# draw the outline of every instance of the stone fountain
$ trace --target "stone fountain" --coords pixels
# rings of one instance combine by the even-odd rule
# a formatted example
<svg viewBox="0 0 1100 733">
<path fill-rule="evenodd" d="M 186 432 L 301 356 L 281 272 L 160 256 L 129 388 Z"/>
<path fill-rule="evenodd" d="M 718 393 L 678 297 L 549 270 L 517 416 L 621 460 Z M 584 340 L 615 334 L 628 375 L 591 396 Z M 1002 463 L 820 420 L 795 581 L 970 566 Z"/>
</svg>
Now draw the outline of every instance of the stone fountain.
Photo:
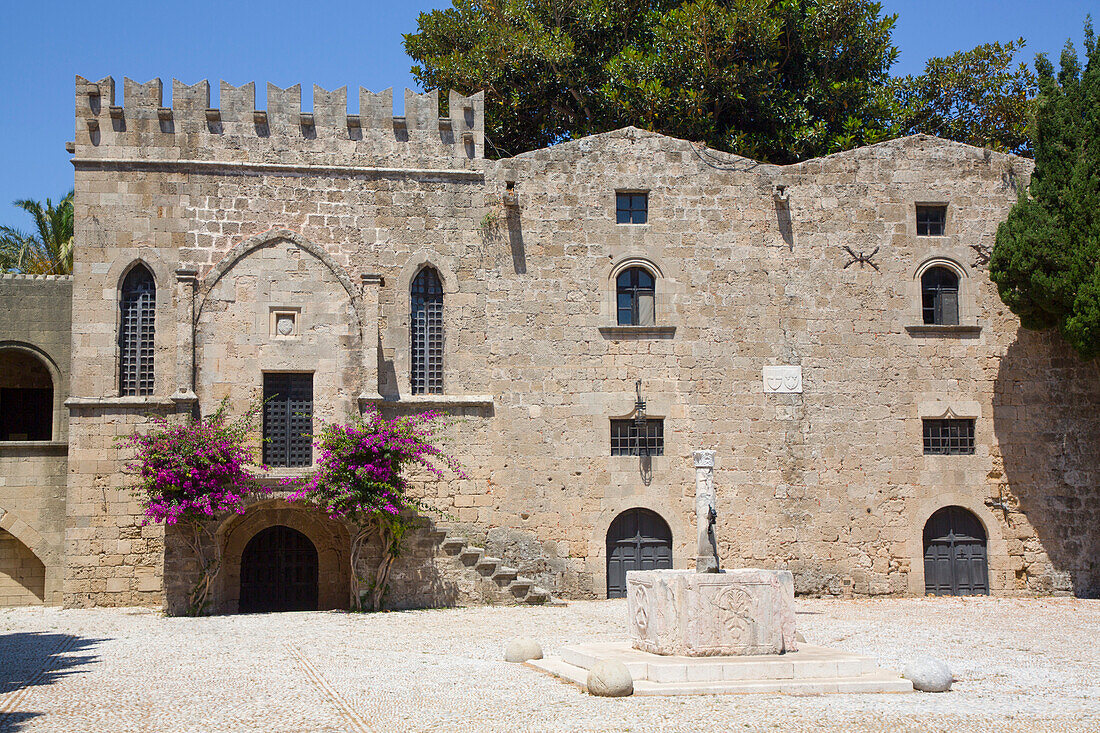
<svg viewBox="0 0 1100 733">
<path fill-rule="evenodd" d="M 634 680 L 634 695 L 657 695 L 750 692 L 767 693 L 904 692 L 913 690 L 912 684 L 899 675 L 879 670 L 870 658 L 796 642 L 793 577 L 789 570 L 720 569 L 715 530 L 717 511 L 714 483 L 714 450 L 694 451 L 697 534 L 695 569 L 629 571 L 626 578 L 629 642 L 589 643 L 562 647 L 560 656 L 531 661 L 527 664 L 584 687 L 588 671 L 601 661 L 618 661 L 626 666 Z"/>
</svg>

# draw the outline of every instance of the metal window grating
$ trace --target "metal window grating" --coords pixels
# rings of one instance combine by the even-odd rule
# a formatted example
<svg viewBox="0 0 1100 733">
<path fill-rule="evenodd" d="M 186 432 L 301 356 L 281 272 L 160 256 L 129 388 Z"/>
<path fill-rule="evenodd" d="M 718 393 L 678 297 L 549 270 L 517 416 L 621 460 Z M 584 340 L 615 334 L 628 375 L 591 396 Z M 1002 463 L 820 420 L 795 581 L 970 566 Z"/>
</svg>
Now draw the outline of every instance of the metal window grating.
<svg viewBox="0 0 1100 733">
<path fill-rule="evenodd" d="M 632 419 L 611 419 L 611 456 L 654 455 L 663 455 L 664 449 L 663 418 L 646 419 L 644 436 L 640 431 L 636 421 Z"/>
<path fill-rule="evenodd" d="M 312 423 L 313 401 L 312 373 L 264 373 L 263 452 L 265 465 L 285 467 L 306 466 L 312 465 Z"/>
<path fill-rule="evenodd" d="M 923 443 L 924 453 L 930 455 L 954 455 L 975 454 L 975 419 L 923 419 Z"/>
<path fill-rule="evenodd" d="M 152 275 L 145 266 L 137 265 L 127 275 L 123 283 L 119 302 L 120 306 L 119 348 L 120 357 L 119 390 L 121 396 L 135 396 L 152 395 L 154 387 L 155 282 Z"/>
<path fill-rule="evenodd" d="M 413 394 L 443 394 L 443 293 L 441 281 L 436 270 L 427 266 L 415 277 L 411 289 L 411 390 Z"/>
<path fill-rule="evenodd" d="M 946 205 L 916 205 L 916 214 L 917 236 L 943 236 L 945 232 Z"/>
<path fill-rule="evenodd" d="M 642 192 L 616 192 L 616 224 L 647 224 L 648 212 L 648 193 Z"/>
</svg>

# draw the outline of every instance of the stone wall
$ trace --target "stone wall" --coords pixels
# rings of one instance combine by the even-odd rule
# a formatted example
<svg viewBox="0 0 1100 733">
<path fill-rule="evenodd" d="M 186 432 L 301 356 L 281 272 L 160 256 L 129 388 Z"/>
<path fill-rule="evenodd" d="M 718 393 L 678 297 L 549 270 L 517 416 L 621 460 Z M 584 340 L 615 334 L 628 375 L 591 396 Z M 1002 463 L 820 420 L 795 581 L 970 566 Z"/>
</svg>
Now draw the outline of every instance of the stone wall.
<svg viewBox="0 0 1100 733">
<path fill-rule="evenodd" d="M 72 280 L 64 276 L 30 276 L 5 274 L 0 279 L 0 388 L 50 387 L 54 391 L 50 417 L 44 418 L 51 426 L 49 440 L 0 441 L 0 530 L 0 598 L 0 605 L 33 602 L 60 603 L 64 553 L 65 493 L 67 466 L 68 412 L 64 405 L 69 390 Z"/>
<path fill-rule="evenodd" d="M 672 527 L 674 564 L 685 568 L 694 550 L 691 452 L 715 448 L 721 553 L 726 566 L 789 567 L 801 593 L 923 593 L 922 527 L 934 510 L 954 503 L 975 512 L 987 530 L 993 593 L 1100 592 L 1094 507 L 1100 471 L 1097 374 L 1048 336 L 1026 334 L 999 301 L 984 266 L 997 228 L 1028 179 L 1031 161 L 918 135 L 785 167 L 764 165 L 630 128 L 492 162 L 450 141 L 428 112 L 403 141 L 395 121 L 357 139 L 350 119 L 315 108 L 312 126 L 277 93 L 265 132 L 223 86 L 220 122 L 201 114 L 203 89 L 175 87 L 172 110 L 161 112 L 159 88 L 130 84 L 121 110 L 109 111 L 106 81 L 78 87 L 75 167 L 78 240 L 73 309 L 86 324 L 74 338 L 74 453 L 69 485 L 72 603 L 159 602 L 159 548 L 153 536 L 125 545 L 117 535 L 137 522 L 134 505 L 121 499 L 120 459 L 103 441 L 149 412 L 211 411 L 227 393 L 238 411 L 261 385 L 263 370 L 314 371 L 317 421 L 376 404 L 387 415 L 438 406 L 462 418 L 444 432 L 470 479 L 416 481 L 416 493 L 558 594 L 579 597 L 604 595 L 607 527 L 632 506 L 656 510 Z M 117 398 L 114 299 L 122 275 L 138 259 L 158 278 L 156 394 L 142 400 Z M 421 267 L 438 270 L 444 286 L 444 395 L 410 395 L 409 286 Z M 610 457 L 609 419 L 631 415 L 638 379 L 651 416 L 664 418 L 664 456 Z M 614 324 L 614 275 L 635 264 L 657 274 L 656 326 L 633 329 Z M 933 263 L 951 267 L 960 277 L 960 328 L 922 328 L 919 277 Z M 952 414 L 977 420 L 977 452 L 966 456 L 925 456 L 921 446 L 921 419 Z M 648 224 L 615 224 L 615 190 L 649 191 Z M 776 365 L 801 366 L 801 394 L 765 394 L 761 369 Z M 916 203 L 947 204 L 945 237 L 916 236 Z M 269 326 L 273 307 L 300 313 L 300 341 L 280 343 Z M 115 552 L 121 567 L 97 571 L 95 557 Z M 478 118 L 456 121 L 452 96 L 450 124 L 478 128 Z M 79 573 L 95 577 L 96 586 L 75 584 Z M 417 96 L 412 112 L 436 108 Z"/>
</svg>

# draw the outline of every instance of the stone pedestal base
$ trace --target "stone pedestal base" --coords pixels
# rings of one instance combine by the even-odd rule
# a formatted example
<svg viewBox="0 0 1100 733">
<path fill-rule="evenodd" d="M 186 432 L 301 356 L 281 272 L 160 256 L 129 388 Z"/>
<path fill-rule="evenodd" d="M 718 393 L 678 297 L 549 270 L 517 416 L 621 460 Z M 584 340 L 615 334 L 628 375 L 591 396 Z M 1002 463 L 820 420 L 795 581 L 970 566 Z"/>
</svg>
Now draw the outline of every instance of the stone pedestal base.
<svg viewBox="0 0 1100 733">
<path fill-rule="evenodd" d="M 714 573 L 699 573 L 688 570 L 631 571 L 627 573 L 627 593 L 630 635 L 633 648 L 654 654 L 694 657 L 779 654 L 796 651 L 793 577 L 789 571 L 740 569 Z"/>
</svg>

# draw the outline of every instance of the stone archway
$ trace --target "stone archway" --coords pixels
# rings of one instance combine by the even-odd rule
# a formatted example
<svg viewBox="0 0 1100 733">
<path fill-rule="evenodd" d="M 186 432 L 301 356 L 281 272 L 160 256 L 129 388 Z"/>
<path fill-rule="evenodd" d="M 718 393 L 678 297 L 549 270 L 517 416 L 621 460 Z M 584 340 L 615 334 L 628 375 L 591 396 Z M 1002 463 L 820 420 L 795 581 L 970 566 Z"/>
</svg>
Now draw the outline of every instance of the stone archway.
<svg viewBox="0 0 1100 733">
<path fill-rule="evenodd" d="M 316 511 L 292 505 L 282 500 L 274 499 L 252 506 L 243 515 L 231 517 L 217 531 L 217 540 L 222 544 L 223 552 L 222 569 L 218 579 L 215 609 L 218 613 L 236 613 L 240 610 L 242 571 L 242 560 L 249 543 L 263 531 L 273 527 L 284 527 L 301 534 L 316 549 L 316 567 L 317 587 L 316 606 L 317 610 L 346 609 L 349 605 L 350 536 L 346 527 Z"/>
</svg>

